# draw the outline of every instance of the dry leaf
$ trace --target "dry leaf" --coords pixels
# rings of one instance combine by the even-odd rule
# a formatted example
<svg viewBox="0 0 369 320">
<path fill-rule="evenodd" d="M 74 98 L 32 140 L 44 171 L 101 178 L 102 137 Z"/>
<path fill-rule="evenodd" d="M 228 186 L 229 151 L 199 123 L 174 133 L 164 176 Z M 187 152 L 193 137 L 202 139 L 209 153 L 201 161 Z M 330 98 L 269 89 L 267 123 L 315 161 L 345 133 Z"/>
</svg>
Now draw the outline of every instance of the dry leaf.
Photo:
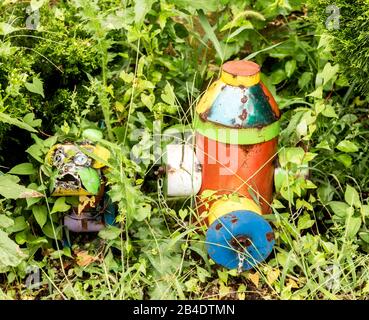
<svg viewBox="0 0 369 320">
<path fill-rule="evenodd" d="M 255 274 L 250 273 L 248 274 L 248 278 L 257 288 L 259 284 L 260 277 L 258 272 L 253 273 Z"/>
<path fill-rule="evenodd" d="M 81 251 L 77 253 L 77 264 L 80 266 L 86 266 L 98 260 L 98 258 L 90 255 L 89 256 L 88 251 Z"/>
<path fill-rule="evenodd" d="M 290 288 L 294 288 L 298 289 L 299 287 L 299 286 L 294 280 L 290 279 L 289 278 L 287 285 L 288 286 L 290 286 Z"/>
<path fill-rule="evenodd" d="M 95 207 L 95 197 L 93 196 L 91 197 L 83 195 L 81 196 L 79 196 L 78 214 L 79 215 L 80 215 L 88 204 L 92 207 Z"/>
<path fill-rule="evenodd" d="M 220 298 L 222 298 L 226 296 L 230 293 L 230 288 L 226 286 L 222 283 L 220 283 L 219 294 Z"/>
<path fill-rule="evenodd" d="M 44 197 L 44 195 L 36 191 L 33 191 L 29 189 L 27 189 L 27 191 L 21 193 L 19 197 L 20 198 L 33 198 Z"/>
<path fill-rule="evenodd" d="M 267 277 L 268 283 L 271 285 L 277 280 L 280 274 L 280 270 L 278 269 L 272 269 L 268 272 Z"/>
</svg>

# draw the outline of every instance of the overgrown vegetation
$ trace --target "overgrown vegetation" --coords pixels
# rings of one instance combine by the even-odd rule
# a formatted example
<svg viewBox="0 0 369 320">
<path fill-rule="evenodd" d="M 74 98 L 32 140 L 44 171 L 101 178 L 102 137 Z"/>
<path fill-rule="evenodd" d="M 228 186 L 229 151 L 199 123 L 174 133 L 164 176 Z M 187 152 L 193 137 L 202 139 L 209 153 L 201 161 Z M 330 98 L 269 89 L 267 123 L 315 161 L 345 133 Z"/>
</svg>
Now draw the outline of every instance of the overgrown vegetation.
<svg viewBox="0 0 369 320">
<path fill-rule="evenodd" d="M 323 26 L 327 1 L 311 1 L 309 8 L 301 0 L 227 0 L 217 1 L 159 0 L 127 0 L 17 1 L 1 0 L 0 52 L 0 297 L 19 299 L 293 299 L 363 299 L 369 290 L 368 171 L 368 135 L 367 98 L 360 97 L 352 87 L 358 85 L 367 69 L 359 33 L 366 31 L 357 27 L 352 15 L 345 15 L 343 29 L 334 32 L 334 42 Z M 268 261 L 254 270 L 238 274 L 236 270 L 227 270 L 215 265 L 207 256 L 204 244 L 204 228 L 193 223 L 196 212 L 193 199 L 166 199 L 162 186 L 153 173 L 156 161 L 153 155 L 154 135 L 174 125 L 191 125 L 194 106 L 209 83 L 216 78 L 223 60 L 249 58 L 262 65 L 263 81 L 273 93 L 283 113 L 279 153 L 280 169 L 277 178 L 273 215 L 268 216 L 276 233 L 275 251 Z M 94 235 L 72 236 L 72 248 L 63 244 L 61 217 L 70 207 L 71 199 L 50 197 L 49 189 L 52 172 L 44 156 L 55 142 L 83 141 L 89 129 L 100 130 L 104 138 L 88 135 L 109 149 L 112 155 L 107 176 L 110 196 L 118 208 L 118 225 L 109 227 Z M 37 267 L 41 270 L 41 285 L 30 289 L 25 282 Z M 362 17 L 369 9 L 367 3 L 350 9 L 346 1 L 335 2 Z M 322 10 L 312 17 L 308 13 L 319 4 Z M 351 43 L 355 43 L 355 53 L 348 52 Z"/>
</svg>

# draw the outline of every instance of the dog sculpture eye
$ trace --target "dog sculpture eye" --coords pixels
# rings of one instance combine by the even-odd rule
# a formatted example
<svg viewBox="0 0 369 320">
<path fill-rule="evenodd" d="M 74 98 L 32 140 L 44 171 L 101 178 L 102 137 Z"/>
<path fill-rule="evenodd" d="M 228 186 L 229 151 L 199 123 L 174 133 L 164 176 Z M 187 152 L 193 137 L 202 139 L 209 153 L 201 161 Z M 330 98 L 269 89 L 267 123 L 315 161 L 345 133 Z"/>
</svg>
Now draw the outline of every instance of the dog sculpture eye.
<svg viewBox="0 0 369 320">
<path fill-rule="evenodd" d="M 62 166 L 64 162 L 65 157 L 64 153 L 60 150 L 57 150 L 54 155 L 53 160 L 53 164 L 58 168 Z"/>
<path fill-rule="evenodd" d="M 79 166 L 83 166 L 87 164 L 89 159 L 86 155 L 82 153 L 79 153 L 75 155 L 73 161 L 74 159 L 74 163 Z"/>
</svg>

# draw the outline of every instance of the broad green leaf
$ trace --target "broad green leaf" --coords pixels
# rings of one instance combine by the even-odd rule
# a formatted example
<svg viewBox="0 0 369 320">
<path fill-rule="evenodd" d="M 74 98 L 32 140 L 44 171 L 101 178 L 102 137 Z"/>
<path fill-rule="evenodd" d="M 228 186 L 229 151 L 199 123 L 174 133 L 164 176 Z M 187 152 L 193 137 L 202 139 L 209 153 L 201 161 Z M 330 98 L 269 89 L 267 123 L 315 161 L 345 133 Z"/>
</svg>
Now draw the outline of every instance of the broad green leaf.
<svg viewBox="0 0 369 320">
<path fill-rule="evenodd" d="M 308 133 L 308 128 L 306 120 L 305 119 L 301 121 L 296 127 L 296 132 L 300 138 L 301 137 L 306 136 Z"/>
<path fill-rule="evenodd" d="M 335 77 L 339 69 L 339 65 L 332 66 L 330 62 L 326 63 L 326 64 L 321 72 L 317 74 L 316 85 L 317 86 L 325 85 L 331 80 Z"/>
<path fill-rule="evenodd" d="M 0 176 L 0 195 L 8 199 L 30 198 L 39 197 L 43 197 L 43 195 L 37 191 L 30 189 L 18 184 L 19 180 L 20 181 L 18 177 L 6 174 L 7 175 L 4 175 Z"/>
<path fill-rule="evenodd" d="M 299 217 L 298 222 L 298 230 L 302 230 L 311 228 L 314 225 L 315 221 L 311 219 L 309 214 L 304 214 L 303 216 Z"/>
<path fill-rule="evenodd" d="M 292 76 L 296 69 L 296 60 L 289 60 L 291 61 L 287 61 L 285 65 L 285 69 L 287 77 L 290 78 Z"/>
<path fill-rule="evenodd" d="M 285 170 L 281 168 L 276 168 L 274 175 L 274 183 L 276 191 L 276 192 L 280 192 L 281 189 L 284 184 L 288 184 L 288 172 Z"/>
<path fill-rule="evenodd" d="M 23 117 L 23 121 L 32 127 L 39 127 L 42 125 L 42 121 L 41 119 L 37 119 L 33 118 L 35 117 L 34 113 L 28 113 Z"/>
<path fill-rule="evenodd" d="M 121 229 L 114 226 L 109 226 L 99 231 L 98 236 L 103 239 L 108 240 L 112 240 L 118 238 L 121 233 Z"/>
<path fill-rule="evenodd" d="M 369 217 L 369 205 L 362 205 L 361 210 L 362 215 L 365 217 Z"/>
<path fill-rule="evenodd" d="M 349 206 L 347 203 L 343 202 L 335 201 L 333 201 L 329 203 L 329 205 L 334 213 L 335 214 L 340 217 L 342 218 L 346 217 L 347 213 L 347 208 L 348 210 Z"/>
<path fill-rule="evenodd" d="M 271 83 L 274 85 L 276 85 L 280 83 L 284 80 L 285 80 L 287 76 L 285 71 L 282 69 L 278 69 L 272 73 L 270 77 Z"/>
<path fill-rule="evenodd" d="M 189 0 L 170 0 L 167 2 L 175 4 L 178 7 L 183 8 L 187 10 L 191 8 L 198 10 L 203 10 L 206 12 L 212 11 L 216 11 L 220 2 L 217 0 L 195 0 L 197 1 Z"/>
<path fill-rule="evenodd" d="M 217 193 L 217 191 L 211 190 L 207 190 L 209 189 L 205 190 L 201 193 L 201 199 L 206 199 L 211 197 Z"/>
<path fill-rule="evenodd" d="M 38 198 L 26 198 L 27 206 L 27 208 L 30 208 L 33 204 L 38 203 L 43 198 L 39 197 L 36 197 Z M 43 188 L 47 188 L 44 186 L 39 186 L 35 183 L 32 183 L 28 185 L 27 188 L 39 192 L 43 191 Z"/>
<path fill-rule="evenodd" d="M 28 82 L 25 83 L 25 86 L 30 92 L 35 93 L 40 95 L 44 98 L 43 82 L 38 78 L 37 77 L 33 77 L 33 81 L 32 83 Z"/>
<path fill-rule="evenodd" d="M 307 95 L 308 96 L 309 96 L 320 99 L 323 97 L 323 88 L 322 86 L 318 86 L 313 92 Z"/>
<path fill-rule="evenodd" d="M 82 134 L 83 138 L 93 141 L 98 141 L 102 139 L 103 139 L 103 134 L 100 130 L 89 128 L 91 129 L 85 129 Z"/>
<path fill-rule="evenodd" d="M 8 217 L 4 214 L 0 214 L 0 228 L 8 228 L 14 225 L 14 223 L 13 219 L 12 219 Z"/>
<path fill-rule="evenodd" d="M 15 218 L 14 221 L 13 225 L 12 225 L 6 229 L 6 232 L 9 234 L 22 231 L 26 229 L 28 226 L 26 221 L 24 217 L 25 216 L 19 216 Z"/>
<path fill-rule="evenodd" d="M 32 208 L 32 212 L 37 222 L 40 225 L 41 229 L 45 224 L 47 220 L 48 214 L 47 208 L 46 205 L 34 205 Z"/>
<path fill-rule="evenodd" d="M 328 105 L 323 109 L 322 113 L 325 117 L 332 118 L 338 118 L 338 117 L 333 107 L 334 106 Z"/>
<path fill-rule="evenodd" d="M 166 103 L 169 105 L 174 105 L 175 103 L 175 95 L 173 89 L 173 87 L 168 83 L 167 83 L 164 89 L 164 93 L 162 94 L 161 95 L 161 99 Z"/>
<path fill-rule="evenodd" d="M 228 278 L 228 274 L 227 270 L 219 270 L 218 268 L 217 272 L 219 279 L 225 284 L 227 284 Z"/>
<path fill-rule="evenodd" d="M 71 206 L 67 204 L 66 205 L 65 199 L 66 201 L 65 197 L 59 197 L 55 202 L 52 209 L 51 214 L 59 212 L 65 212 L 69 210 Z"/>
<path fill-rule="evenodd" d="M 150 109 L 148 110 L 152 110 L 152 108 L 155 102 L 155 95 L 151 94 L 149 95 L 142 93 L 140 97 L 141 97 L 141 100 L 144 105 Z M 165 101 L 163 98 L 163 97 L 161 98 Z"/>
<path fill-rule="evenodd" d="M 354 143 L 350 141 L 346 140 L 343 140 L 338 144 L 336 148 L 341 151 L 343 152 L 350 153 L 357 152 L 359 150 L 358 146 Z"/>
<path fill-rule="evenodd" d="M 132 83 L 132 82 L 134 78 L 134 74 L 131 72 L 132 73 L 128 73 L 123 70 L 123 72 L 122 70 L 119 76 L 124 82 L 128 83 Z"/>
<path fill-rule="evenodd" d="M 229 22 L 221 28 L 220 32 L 224 32 L 224 31 L 238 27 L 246 26 L 247 28 L 252 29 L 253 29 L 253 25 L 252 25 L 251 21 L 248 20 L 248 18 L 255 18 L 263 21 L 265 20 L 264 16 L 259 13 L 255 11 L 250 10 L 246 10 L 238 14 Z"/>
<path fill-rule="evenodd" d="M 146 218 L 150 216 L 151 210 L 151 205 L 149 204 L 144 204 L 138 208 L 136 213 L 135 218 L 138 221 L 142 221 L 146 219 Z"/>
<path fill-rule="evenodd" d="M 23 230 L 23 231 L 16 233 L 15 238 L 15 240 L 18 245 L 22 245 L 26 243 L 28 239 L 28 234 L 29 234 L 28 230 Z"/>
<path fill-rule="evenodd" d="M 37 160 L 38 162 L 43 163 L 44 161 L 41 157 L 43 154 L 42 148 L 38 145 L 36 144 L 32 144 L 27 150 L 26 148 L 26 152 L 30 154 L 33 158 Z"/>
<path fill-rule="evenodd" d="M 335 189 L 329 184 L 323 184 L 318 188 L 317 192 L 319 200 L 321 201 L 323 205 L 327 205 L 332 199 L 334 192 Z"/>
<path fill-rule="evenodd" d="M 37 130 L 36 130 L 28 124 L 24 122 L 10 116 L 4 113 L 0 112 L 0 122 L 8 123 L 9 124 L 14 125 L 22 129 L 32 132 L 37 133 Z"/>
<path fill-rule="evenodd" d="M 299 76 L 298 85 L 301 89 L 303 89 L 311 82 L 313 75 L 311 72 L 304 72 L 300 78 Z"/>
<path fill-rule="evenodd" d="M 1 269 L 5 267 L 15 267 L 19 265 L 26 256 L 26 254 L 24 254 L 16 243 L 8 237 L 8 236 L 4 231 L 0 230 L 0 269 Z"/>
<path fill-rule="evenodd" d="M 362 240 L 367 243 L 369 243 L 369 232 L 360 232 L 359 235 Z"/>
<path fill-rule="evenodd" d="M 349 185 L 347 185 L 345 193 L 345 200 L 348 205 L 357 207 L 358 209 L 361 205 L 360 197 L 358 193 L 354 188 Z"/>
<path fill-rule="evenodd" d="M 37 172 L 36 170 L 31 163 L 24 163 L 17 165 L 11 169 L 8 173 L 10 174 L 21 175 L 31 175 Z"/>
<path fill-rule="evenodd" d="M 351 167 L 352 161 L 352 157 L 347 154 L 341 154 L 339 155 L 334 157 L 336 160 L 340 162 L 347 168 Z"/>
<path fill-rule="evenodd" d="M 55 240 L 61 240 L 62 238 L 62 226 L 56 226 L 58 225 L 54 224 L 54 231 L 51 222 L 49 222 L 45 224 L 45 225 L 42 229 L 43 233 L 48 237 Z M 55 230 L 55 235 L 54 233 Z"/>
<path fill-rule="evenodd" d="M 134 8 L 134 12 L 135 16 L 134 21 L 139 24 L 142 23 L 147 13 L 150 11 L 152 6 L 155 1 L 156 0 L 136 0 L 135 3 Z"/>
<path fill-rule="evenodd" d="M 205 269 L 197 265 L 196 268 L 197 271 L 197 275 L 199 279 L 202 283 L 205 283 L 206 282 L 206 278 L 211 277 L 211 274 Z"/>
<path fill-rule="evenodd" d="M 282 167 L 285 167 L 289 162 L 294 164 L 301 165 L 303 161 L 305 155 L 305 151 L 300 147 L 295 147 L 291 148 L 286 148 L 282 149 L 279 155 L 279 160 Z"/>
<path fill-rule="evenodd" d="M 78 169 L 79 178 L 80 176 L 83 185 L 86 189 L 86 190 L 92 194 L 97 194 L 100 188 L 100 178 L 96 170 L 92 168 L 85 167 L 79 170 Z"/>
<path fill-rule="evenodd" d="M 315 146 L 315 148 L 320 149 L 331 150 L 331 149 L 328 142 L 325 140 L 322 141 L 318 144 Z"/>
<path fill-rule="evenodd" d="M 317 187 L 313 182 L 309 180 L 305 180 L 306 184 L 305 182 L 305 188 L 308 189 L 316 189 Z"/>
<path fill-rule="evenodd" d="M 346 222 L 346 227 L 347 237 L 350 239 L 352 239 L 358 232 L 361 226 L 362 220 L 360 216 L 357 217 L 353 216 L 348 216 Z"/>
</svg>

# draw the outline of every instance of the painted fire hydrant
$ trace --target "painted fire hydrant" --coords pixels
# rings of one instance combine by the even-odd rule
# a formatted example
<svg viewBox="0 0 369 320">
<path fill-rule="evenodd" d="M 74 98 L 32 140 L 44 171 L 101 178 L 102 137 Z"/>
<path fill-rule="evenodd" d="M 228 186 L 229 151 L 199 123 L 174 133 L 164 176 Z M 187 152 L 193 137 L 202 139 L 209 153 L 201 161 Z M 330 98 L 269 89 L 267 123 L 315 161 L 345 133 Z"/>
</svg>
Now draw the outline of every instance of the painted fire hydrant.
<svg viewBox="0 0 369 320">
<path fill-rule="evenodd" d="M 54 145 L 47 154 L 46 159 L 49 164 L 55 171 L 54 178 L 51 187 L 51 195 L 57 197 L 75 197 L 77 201 L 71 207 L 70 211 L 64 215 L 64 221 L 63 225 L 70 231 L 75 232 L 98 232 L 107 225 L 114 225 L 115 215 L 115 208 L 105 191 L 105 183 L 103 173 L 105 168 L 105 164 L 96 159 L 103 161 L 108 161 L 110 153 L 107 149 L 99 145 L 95 145 L 89 142 L 84 142 L 80 143 L 67 143 Z"/>
<path fill-rule="evenodd" d="M 229 61 L 223 65 L 220 79 L 214 82 L 205 93 L 196 108 L 194 121 L 195 137 L 195 148 L 189 144 L 183 146 L 172 144 L 167 146 L 166 166 L 167 192 L 168 196 L 187 196 L 197 194 L 197 206 L 200 218 L 208 227 L 206 234 L 206 245 L 209 256 L 218 264 L 231 269 L 248 270 L 265 260 L 272 251 L 275 242 L 272 228 L 262 215 L 271 213 L 271 205 L 273 194 L 274 165 L 277 152 L 280 112 L 276 102 L 270 92 L 260 81 L 260 66 L 250 61 Z"/>
</svg>

